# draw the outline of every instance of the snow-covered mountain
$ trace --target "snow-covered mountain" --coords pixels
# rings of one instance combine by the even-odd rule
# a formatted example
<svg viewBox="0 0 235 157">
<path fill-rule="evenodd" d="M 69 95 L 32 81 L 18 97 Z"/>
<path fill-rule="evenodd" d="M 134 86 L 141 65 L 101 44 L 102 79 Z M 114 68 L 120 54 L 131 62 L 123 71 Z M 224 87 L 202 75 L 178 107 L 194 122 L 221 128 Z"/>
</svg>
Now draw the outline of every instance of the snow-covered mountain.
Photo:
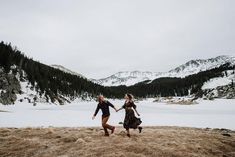
<svg viewBox="0 0 235 157">
<path fill-rule="evenodd" d="M 235 66 L 235 57 L 231 56 L 218 56 L 218 57 L 207 59 L 202 59 L 192 60 L 173 69 L 167 72 L 158 72 L 138 71 L 125 71 L 116 73 L 108 77 L 96 80 L 92 79 L 93 82 L 106 86 L 115 86 L 124 85 L 129 86 L 147 80 L 152 80 L 163 77 L 185 77 L 189 75 L 195 74 L 200 72 L 203 71 L 209 70 L 220 66 L 226 63 L 230 63 Z"/>
<path fill-rule="evenodd" d="M 220 66 L 227 63 L 232 63 L 230 64 L 235 65 L 235 57 L 231 56 L 227 56 L 223 55 L 224 56 L 219 56 L 214 58 L 206 59 L 202 59 L 192 60 L 178 67 L 160 75 L 157 77 L 185 77 L 189 75 L 195 74 L 200 72 L 203 71 L 209 70 Z"/>
<path fill-rule="evenodd" d="M 56 69 L 58 69 L 66 73 L 67 73 L 81 77 L 86 78 L 86 77 L 76 72 L 72 71 L 68 69 L 63 66 L 59 65 L 52 65 L 50 66 Z"/>
<path fill-rule="evenodd" d="M 137 71 L 130 71 L 132 72 L 126 71 L 122 71 L 124 72 L 119 72 L 110 76 L 109 77 L 97 80 L 95 80 L 93 79 L 92 81 L 98 84 L 100 84 L 106 86 L 112 86 L 125 85 L 129 86 L 134 84 L 140 82 L 147 80 L 151 80 L 155 78 L 161 73 L 154 72 L 150 72 L 146 71 L 145 72 Z"/>
</svg>

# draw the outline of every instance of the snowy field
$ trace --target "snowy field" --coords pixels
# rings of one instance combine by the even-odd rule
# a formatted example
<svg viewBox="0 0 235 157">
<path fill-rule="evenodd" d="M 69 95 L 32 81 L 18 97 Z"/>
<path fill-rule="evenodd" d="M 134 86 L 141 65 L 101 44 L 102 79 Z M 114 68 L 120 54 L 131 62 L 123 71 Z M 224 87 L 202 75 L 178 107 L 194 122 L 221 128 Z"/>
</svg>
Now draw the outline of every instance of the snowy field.
<svg viewBox="0 0 235 157">
<path fill-rule="evenodd" d="M 143 126 L 180 126 L 204 128 L 208 127 L 211 128 L 225 128 L 235 130 L 235 100 L 219 99 L 212 101 L 200 100 L 198 105 L 171 105 L 163 103 L 159 103 L 153 102 L 153 98 L 136 103 L 138 111 L 140 112 Z M 97 104 L 96 102 L 79 102 L 62 106 L 49 104 L 37 104 L 37 106 L 33 106 L 32 104 L 22 103 L 18 103 L 15 105 L 4 106 L 0 104 L 0 127 L 46 127 L 50 126 L 59 127 L 77 127 L 100 126 L 100 121 L 101 112 L 99 112 L 95 120 L 91 119 Z M 122 126 L 118 123 L 123 121 L 125 111 L 123 110 L 117 113 L 111 109 L 110 125 Z M 124 101 L 118 100 L 109 100 L 117 107 L 121 107 Z"/>
</svg>

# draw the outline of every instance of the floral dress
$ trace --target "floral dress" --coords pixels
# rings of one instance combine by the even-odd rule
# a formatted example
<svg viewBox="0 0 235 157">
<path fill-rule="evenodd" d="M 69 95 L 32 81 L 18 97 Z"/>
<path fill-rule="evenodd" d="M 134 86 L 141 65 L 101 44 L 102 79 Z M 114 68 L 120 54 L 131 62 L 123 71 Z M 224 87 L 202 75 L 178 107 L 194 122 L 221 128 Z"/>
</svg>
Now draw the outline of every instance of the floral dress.
<svg viewBox="0 0 235 157">
<path fill-rule="evenodd" d="M 134 102 L 125 102 L 125 103 L 122 107 L 124 108 L 126 113 L 125 115 L 124 124 L 123 123 L 124 128 L 128 130 L 128 129 L 132 128 L 133 129 L 137 129 L 138 126 L 142 123 L 141 119 L 136 117 L 134 112 L 133 108 L 136 109 L 136 104 L 135 106 Z"/>
</svg>

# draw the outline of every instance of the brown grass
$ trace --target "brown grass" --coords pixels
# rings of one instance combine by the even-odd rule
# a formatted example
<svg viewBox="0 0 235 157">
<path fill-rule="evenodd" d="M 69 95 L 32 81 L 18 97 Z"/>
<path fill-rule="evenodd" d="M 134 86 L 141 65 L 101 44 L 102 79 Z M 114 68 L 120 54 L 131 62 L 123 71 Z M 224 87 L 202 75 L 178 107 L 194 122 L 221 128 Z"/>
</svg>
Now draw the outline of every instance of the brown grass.
<svg viewBox="0 0 235 157">
<path fill-rule="evenodd" d="M 79 156 L 91 157 L 95 156 L 110 157 L 118 156 L 119 157 L 125 157 L 164 156 L 170 157 L 185 156 L 226 156 L 230 157 L 235 155 L 235 132 L 227 130 L 211 129 L 181 128 L 179 127 L 145 127 L 142 134 L 138 134 L 137 130 L 131 131 L 132 137 L 128 138 L 123 128 L 117 128 L 115 133 L 109 137 L 104 137 L 102 128 L 21 128 L 23 129 L 15 128 L 0 128 L 0 157 L 7 157 L 53 157 L 57 156 L 62 157 L 75 157 Z"/>
</svg>

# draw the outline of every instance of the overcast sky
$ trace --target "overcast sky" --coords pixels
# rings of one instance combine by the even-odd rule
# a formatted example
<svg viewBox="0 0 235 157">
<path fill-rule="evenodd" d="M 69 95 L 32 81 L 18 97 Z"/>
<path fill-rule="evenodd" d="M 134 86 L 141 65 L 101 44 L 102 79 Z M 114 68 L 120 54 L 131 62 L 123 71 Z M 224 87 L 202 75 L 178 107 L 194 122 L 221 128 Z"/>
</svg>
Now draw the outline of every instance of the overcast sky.
<svg viewBox="0 0 235 157">
<path fill-rule="evenodd" d="M 235 0 L 126 0 L 36 0 L 0 0 L 0 40 L 10 42 L 27 55 L 41 62 L 48 64 L 58 64 L 80 73 L 90 78 L 102 78 L 119 71 L 128 71 L 135 70 L 159 72 L 160 71 L 167 71 L 189 60 L 199 58 L 208 58 L 220 55 L 235 55 Z"/>
</svg>

